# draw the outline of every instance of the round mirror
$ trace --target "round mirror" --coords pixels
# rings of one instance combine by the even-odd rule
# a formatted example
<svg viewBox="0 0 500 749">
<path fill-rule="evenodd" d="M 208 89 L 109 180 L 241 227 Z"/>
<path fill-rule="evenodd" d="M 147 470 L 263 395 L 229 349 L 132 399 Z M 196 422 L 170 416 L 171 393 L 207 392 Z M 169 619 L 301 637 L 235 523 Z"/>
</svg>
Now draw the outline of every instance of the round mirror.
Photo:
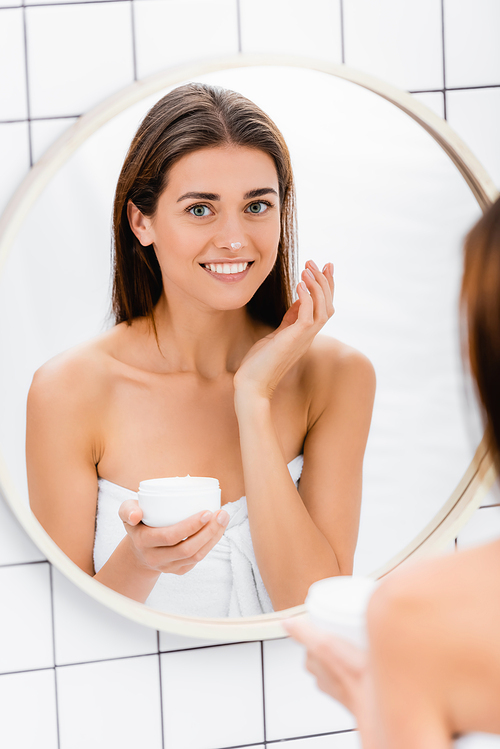
<svg viewBox="0 0 500 749">
<path fill-rule="evenodd" d="M 189 80 L 205 81 L 239 91 L 257 103 L 279 126 L 290 149 L 296 180 L 299 229 L 299 268 L 311 257 L 320 265 L 335 262 L 335 314 L 323 331 L 361 350 L 372 360 L 377 376 L 377 394 L 365 461 L 361 522 L 354 573 L 382 576 L 410 556 L 446 546 L 479 503 L 495 475 L 483 443 L 475 408 L 463 386 L 458 325 L 458 297 L 461 274 L 463 236 L 497 192 L 479 164 L 442 120 L 409 95 L 348 69 L 323 62 L 241 56 L 177 69 L 133 85 L 78 120 L 38 162 L 9 205 L 0 223 L 0 259 L 6 260 L 0 280 L 0 347 L 4 364 L 0 372 L 0 475 L 2 492 L 31 537 L 51 561 L 88 593 L 133 619 L 162 630 L 217 639 L 260 639 L 282 635 L 279 618 L 302 613 L 303 607 L 249 619 L 210 620 L 166 614 L 130 600 L 100 585 L 69 561 L 38 524 L 29 510 L 24 459 L 25 401 L 34 371 L 51 356 L 99 333 L 112 324 L 109 316 L 111 207 L 118 173 L 137 126 L 152 104 L 173 87 Z"/>
</svg>

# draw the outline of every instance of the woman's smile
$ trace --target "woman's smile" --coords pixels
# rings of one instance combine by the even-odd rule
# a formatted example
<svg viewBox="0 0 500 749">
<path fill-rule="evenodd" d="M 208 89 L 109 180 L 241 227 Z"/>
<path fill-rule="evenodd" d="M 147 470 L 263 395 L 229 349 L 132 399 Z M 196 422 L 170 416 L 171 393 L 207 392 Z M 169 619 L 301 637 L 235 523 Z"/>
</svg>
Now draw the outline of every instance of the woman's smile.
<svg viewBox="0 0 500 749">
<path fill-rule="evenodd" d="M 243 280 L 247 275 L 254 261 L 247 261 L 229 260 L 227 261 L 217 261 L 200 264 L 202 268 L 210 274 L 215 280 L 227 283 L 231 283 Z"/>
</svg>

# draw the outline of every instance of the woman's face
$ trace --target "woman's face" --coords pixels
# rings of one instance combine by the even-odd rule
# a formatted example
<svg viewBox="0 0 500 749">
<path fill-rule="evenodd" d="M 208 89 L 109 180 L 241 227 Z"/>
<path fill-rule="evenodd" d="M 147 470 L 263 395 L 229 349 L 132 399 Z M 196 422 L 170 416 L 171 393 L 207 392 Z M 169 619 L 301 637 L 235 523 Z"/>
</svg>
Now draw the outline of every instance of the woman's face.
<svg viewBox="0 0 500 749">
<path fill-rule="evenodd" d="M 129 216 L 133 230 L 141 243 L 154 245 L 162 273 L 165 292 L 169 302 L 175 298 L 195 300 L 201 305 L 220 310 L 238 309 L 245 305 L 271 271 L 275 262 L 280 234 L 280 215 L 278 178 L 274 162 L 268 154 L 256 149 L 232 146 L 202 149 L 182 157 L 169 172 L 167 186 L 159 199 L 156 214 L 150 218 L 142 216 L 133 206 L 129 206 Z"/>
</svg>

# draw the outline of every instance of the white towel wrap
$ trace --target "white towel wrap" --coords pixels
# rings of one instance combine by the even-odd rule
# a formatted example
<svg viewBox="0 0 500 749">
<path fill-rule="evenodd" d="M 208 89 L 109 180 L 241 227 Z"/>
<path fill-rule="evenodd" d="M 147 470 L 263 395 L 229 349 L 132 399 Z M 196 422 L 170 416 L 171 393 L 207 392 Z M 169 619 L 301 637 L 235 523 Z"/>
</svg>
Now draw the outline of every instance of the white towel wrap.
<svg viewBox="0 0 500 749">
<path fill-rule="evenodd" d="M 223 536 L 213 549 L 186 575 L 161 574 L 146 602 L 148 606 L 170 613 L 191 616 L 214 617 L 234 617 L 251 616 L 272 612 L 273 608 L 257 566 L 250 533 L 246 497 L 233 501 L 222 506 L 229 514 L 230 520 Z M 138 499 L 135 492 L 103 479 L 99 479 L 99 485 L 94 552 L 94 565 L 96 573 L 104 565 L 126 533 L 118 514 L 119 505 L 127 499 Z M 302 472 L 303 456 L 299 455 L 288 464 L 290 475 L 297 486 Z"/>
</svg>

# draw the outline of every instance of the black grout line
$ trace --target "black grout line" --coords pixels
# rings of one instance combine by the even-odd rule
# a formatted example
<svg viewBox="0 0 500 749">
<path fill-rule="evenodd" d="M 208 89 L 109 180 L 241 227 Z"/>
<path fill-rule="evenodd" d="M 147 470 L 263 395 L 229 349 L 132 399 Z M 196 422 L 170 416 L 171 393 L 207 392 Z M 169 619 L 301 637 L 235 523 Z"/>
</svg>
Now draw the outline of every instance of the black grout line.
<svg viewBox="0 0 500 749">
<path fill-rule="evenodd" d="M 262 690 L 263 712 L 263 723 L 264 743 L 268 742 L 267 741 L 266 710 L 265 687 L 265 675 L 264 668 L 265 670 L 264 661 L 264 643 L 265 642 L 261 641 L 261 661 L 262 683 Z"/>
<path fill-rule="evenodd" d="M 245 749 L 248 747 L 252 747 L 257 746 L 255 747 L 260 747 L 264 744 L 261 742 L 254 742 L 250 744 L 231 745 L 233 746 L 224 747 L 224 749 Z"/>
<path fill-rule="evenodd" d="M 159 651 L 163 654 L 167 654 L 173 652 L 180 652 L 207 649 L 218 647 L 223 647 L 235 645 L 246 644 L 249 642 L 261 642 L 258 640 L 252 640 L 250 641 L 224 642 L 216 642 L 212 645 L 205 645 L 190 647 L 180 648 L 172 650 Z"/>
<path fill-rule="evenodd" d="M 447 109 L 446 86 L 446 71 L 445 48 L 445 29 L 444 6 L 444 0 L 441 0 L 441 12 L 442 34 L 442 55 L 443 77 L 443 88 L 444 110 L 444 114 L 443 114 L 445 121 L 447 118 Z"/>
<path fill-rule="evenodd" d="M 443 94 L 444 93 L 444 89 L 425 89 L 423 90 L 410 90 L 407 92 L 411 94 L 432 93 L 439 93 Z"/>
<path fill-rule="evenodd" d="M 14 675 L 18 675 L 28 673 L 47 671 L 54 671 L 56 670 L 55 666 L 48 666 L 46 667 L 35 668 L 29 669 L 30 668 L 11 671 L 0 672 L 0 678 L 4 676 Z"/>
<path fill-rule="evenodd" d="M 159 679 L 160 710 L 161 743 L 162 749 L 165 749 L 164 728 L 163 705 L 162 675 L 161 664 L 160 639 L 160 633 L 161 632 L 157 631 L 157 643 L 158 657 Z"/>
<path fill-rule="evenodd" d="M 26 12 L 26 8 L 23 1 L 23 32 L 24 50 L 25 72 L 26 97 L 28 128 L 28 145 L 30 168 L 33 166 L 33 156 L 32 139 L 31 122 L 30 120 L 31 116 L 30 93 L 28 66 L 28 46 L 27 33 Z"/>
<path fill-rule="evenodd" d="M 124 2 L 124 0 L 76 0 L 74 3 L 70 0 L 59 2 L 50 2 L 50 1 L 38 3 L 28 3 L 24 1 L 22 5 L 27 8 L 46 7 L 50 7 L 71 6 L 91 4 L 106 4 L 120 2 Z M 18 8 L 22 6 L 0 6 L 0 11 L 6 9 Z"/>
<path fill-rule="evenodd" d="M 131 10 L 131 23 L 132 45 L 133 71 L 134 82 L 136 82 L 138 78 L 137 75 L 137 64 L 136 41 L 136 34 L 135 17 L 135 13 L 134 0 L 131 0 L 130 4 Z"/>
<path fill-rule="evenodd" d="M 333 736 L 350 733 L 354 733 L 358 731 L 357 727 L 350 729 L 344 729 L 337 731 L 328 732 L 315 734 L 303 735 L 296 737 L 288 737 L 284 739 L 277 739 L 268 741 L 267 744 L 285 743 L 290 741 L 294 741 L 298 739 L 305 739 L 321 737 L 326 736 Z"/>
<path fill-rule="evenodd" d="M 125 660 L 130 659 L 135 659 L 145 657 L 150 657 L 157 656 L 159 652 L 155 651 L 153 652 L 121 656 L 106 658 L 92 660 L 86 661 L 80 661 L 68 663 L 62 663 L 56 665 L 56 669 L 62 669 L 68 667 L 91 665 L 102 663 L 112 662 Z"/>
<path fill-rule="evenodd" d="M 49 564 L 50 591 L 51 605 L 52 643 L 53 648 L 54 670 L 55 703 L 57 739 L 57 747 L 60 749 L 60 739 L 59 716 L 57 669 L 55 668 L 56 660 L 55 624 L 54 609 L 54 597 L 53 574 L 53 569 L 52 564 Z"/>
<path fill-rule="evenodd" d="M 344 13 L 343 0 L 339 0 L 340 2 L 340 20 L 341 42 L 341 60 L 342 64 L 345 64 L 345 48 L 344 25 Z"/>
<path fill-rule="evenodd" d="M 73 114 L 69 115 L 61 115 L 47 116 L 31 117 L 15 119 L 3 120 L 0 119 L 0 124 L 17 124 L 37 122 L 55 121 L 69 119 L 77 119 L 82 115 Z"/>
<path fill-rule="evenodd" d="M 321 737 L 326 736 L 334 736 L 342 734 L 353 733 L 357 732 L 358 730 L 356 727 L 351 729 L 344 729 L 337 731 L 328 732 L 315 734 L 303 735 L 295 737 L 288 737 L 284 739 L 279 739 L 269 740 L 266 745 L 281 743 L 279 744 L 283 744 L 290 741 L 294 741 L 298 739 L 305 739 Z M 237 749 L 231 747 L 230 749 Z"/>
<path fill-rule="evenodd" d="M 0 564 L 0 569 L 12 567 L 18 567 L 34 565 L 44 564 L 48 563 L 48 560 L 44 559 L 42 560 L 28 562 L 10 563 L 8 563 Z"/>
<path fill-rule="evenodd" d="M 183 652 L 187 652 L 210 648 L 244 644 L 251 642 L 261 642 L 257 640 L 255 641 L 246 641 L 231 643 L 216 643 L 213 645 L 162 651 L 158 647 L 157 651 L 104 658 L 91 660 L 57 664 L 53 667 L 34 668 L 22 669 L 19 671 L 0 672 L 0 676 L 6 673 L 21 673 L 42 670 L 46 670 L 52 668 L 63 668 L 75 666 L 80 666 L 131 659 L 156 656 L 165 654 Z"/>
<path fill-rule="evenodd" d="M 445 90 L 447 91 L 456 91 L 473 90 L 477 90 L 495 88 L 500 88 L 500 84 L 487 84 L 483 85 L 470 86 L 458 87 L 450 87 Z"/>
<path fill-rule="evenodd" d="M 238 53 L 242 53 L 242 46 L 241 23 L 241 15 L 240 0 L 236 0 L 237 25 L 238 45 Z"/>
</svg>

